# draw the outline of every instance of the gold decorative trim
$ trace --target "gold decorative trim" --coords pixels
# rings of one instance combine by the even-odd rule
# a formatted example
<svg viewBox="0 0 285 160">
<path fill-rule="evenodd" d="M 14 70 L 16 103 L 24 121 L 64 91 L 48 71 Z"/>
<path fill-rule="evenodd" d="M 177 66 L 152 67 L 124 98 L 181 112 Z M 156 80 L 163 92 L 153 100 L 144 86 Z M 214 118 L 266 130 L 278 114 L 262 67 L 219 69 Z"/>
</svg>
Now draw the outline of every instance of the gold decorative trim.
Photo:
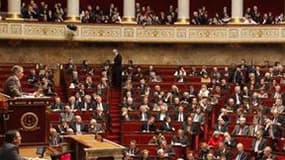
<svg viewBox="0 0 285 160">
<path fill-rule="evenodd" d="M 72 17 L 66 17 L 68 18 L 64 21 L 67 22 L 71 22 L 80 23 L 81 22 L 79 17 L 75 16 L 70 16 Z"/>
<path fill-rule="evenodd" d="M 136 21 L 134 17 L 123 17 L 122 22 L 122 24 L 136 24 Z"/>
<path fill-rule="evenodd" d="M 6 20 L 17 21 L 22 21 L 25 19 L 21 18 L 21 15 L 16 13 L 8 13 L 6 19 L 5 17 Z"/>
<path fill-rule="evenodd" d="M 228 24 L 231 25 L 239 25 L 244 24 L 245 19 L 243 18 L 232 18 Z"/>
<path fill-rule="evenodd" d="M 31 112 L 28 112 L 24 113 L 21 117 L 21 126 L 24 128 L 21 130 L 28 131 L 33 131 L 39 129 L 38 125 L 39 119 L 37 115 L 35 113 Z"/>
<path fill-rule="evenodd" d="M 180 25 L 188 25 L 189 23 L 189 18 L 180 18 L 176 21 L 178 22 L 175 22 L 175 24 Z"/>
<path fill-rule="evenodd" d="M 285 25 L 224 25 L 209 26 L 187 25 L 178 25 L 166 26 L 168 25 L 147 26 L 123 24 L 114 24 L 104 25 L 76 23 L 77 31 L 73 32 L 71 41 L 82 42 L 129 42 L 142 43 L 146 42 L 153 43 L 173 43 L 171 42 L 180 43 L 285 43 Z M 57 41 L 64 41 L 68 40 L 68 31 L 65 23 L 38 23 L 24 22 L 4 21 L 0 21 L 0 39 L 30 40 Z"/>
</svg>

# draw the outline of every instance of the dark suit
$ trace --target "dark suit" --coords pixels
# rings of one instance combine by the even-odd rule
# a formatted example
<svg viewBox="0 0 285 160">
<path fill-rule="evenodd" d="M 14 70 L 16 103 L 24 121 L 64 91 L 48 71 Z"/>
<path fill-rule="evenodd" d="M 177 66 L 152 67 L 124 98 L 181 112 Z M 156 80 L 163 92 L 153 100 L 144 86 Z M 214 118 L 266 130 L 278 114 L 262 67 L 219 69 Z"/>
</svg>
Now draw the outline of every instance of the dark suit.
<svg viewBox="0 0 285 160">
<path fill-rule="evenodd" d="M 4 83 L 3 87 L 4 91 L 4 93 L 12 97 L 18 97 L 22 96 L 23 93 L 22 92 L 21 84 L 19 79 L 15 76 L 10 76 Z"/>
<path fill-rule="evenodd" d="M 0 159 L 3 160 L 23 160 L 19 155 L 19 151 L 17 146 L 11 143 L 4 143 L 0 150 Z"/>
<path fill-rule="evenodd" d="M 112 82 L 113 86 L 117 87 L 121 87 L 122 71 L 122 56 L 119 54 L 117 54 L 114 59 L 114 63 L 112 69 Z"/>
<path fill-rule="evenodd" d="M 63 121 L 69 122 L 73 121 L 74 117 L 74 113 L 70 112 L 72 113 L 61 112 L 63 113 L 60 113 L 60 121 L 65 120 Z"/>
<path fill-rule="evenodd" d="M 249 136 L 255 136 L 257 131 L 260 130 L 262 130 L 263 132 L 264 128 L 262 125 L 252 125 L 250 126 L 249 127 Z"/>
<path fill-rule="evenodd" d="M 174 136 L 172 139 L 172 143 L 174 144 L 178 144 L 185 145 L 185 146 L 189 144 L 188 141 L 189 143 L 187 136 L 185 136 L 181 138 L 177 137 L 179 136 Z"/>
<path fill-rule="evenodd" d="M 174 117 L 174 121 L 179 121 L 179 113 L 177 112 L 175 112 Z M 187 117 L 185 113 L 184 112 L 182 116 L 183 118 L 183 122 L 186 121 Z"/>
<path fill-rule="evenodd" d="M 80 110 L 93 110 L 95 106 L 94 102 L 92 103 L 93 102 L 87 103 L 83 101 L 84 102 L 79 103 L 79 106 Z"/>
<path fill-rule="evenodd" d="M 226 158 L 226 160 L 230 160 L 230 157 L 231 151 L 227 149 L 223 150 L 218 149 L 217 151 L 216 149 L 216 156 L 220 156 L 218 157 L 225 156 Z"/>
<path fill-rule="evenodd" d="M 55 135 L 57 136 L 53 136 L 49 137 L 49 145 L 59 145 L 60 142 L 61 144 L 61 139 L 59 135 Z"/>
<path fill-rule="evenodd" d="M 214 127 L 215 132 L 216 131 L 222 132 L 225 133 L 223 132 L 228 132 L 228 126 L 226 125 L 222 125 L 216 124 Z"/>
<path fill-rule="evenodd" d="M 98 123 L 102 123 L 107 121 L 108 120 L 108 116 L 103 112 L 100 114 L 99 115 L 96 111 L 92 116 L 92 118 L 97 120 Z"/>
<path fill-rule="evenodd" d="M 199 125 L 195 123 L 191 124 L 193 125 L 188 125 L 185 123 L 183 123 L 182 128 L 183 129 L 185 133 L 192 135 L 195 135 L 198 131 L 198 127 Z"/>
<path fill-rule="evenodd" d="M 232 135 L 249 135 L 249 127 L 246 125 L 245 124 L 242 128 L 240 125 L 236 125 L 234 128 L 233 133 L 232 131 Z"/>
<path fill-rule="evenodd" d="M 246 152 L 242 151 L 244 152 L 237 152 L 233 160 L 248 160 L 248 156 Z"/>
<path fill-rule="evenodd" d="M 72 123 L 70 126 L 70 128 L 72 128 L 75 134 L 76 133 L 81 133 L 86 132 L 86 128 L 84 124 L 85 123 Z M 78 129 L 76 126 L 77 124 L 79 127 Z"/>
<path fill-rule="evenodd" d="M 225 145 L 228 147 L 232 148 L 236 147 L 236 142 L 235 138 L 232 138 L 228 141 L 224 141 Z"/>
<path fill-rule="evenodd" d="M 53 110 L 57 110 L 62 111 L 64 108 L 64 104 L 62 103 L 56 104 L 58 103 L 55 103 L 51 105 L 51 109 Z"/>
<path fill-rule="evenodd" d="M 156 126 L 155 128 L 154 124 L 149 124 L 146 122 L 142 125 L 141 129 L 142 131 L 147 132 L 152 132 L 156 131 Z"/>
<path fill-rule="evenodd" d="M 270 127 L 266 128 L 265 133 L 265 135 L 271 137 L 273 139 L 277 139 L 282 137 L 282 131 L 284 124 L 284 118 L 283 116 L 279 116 L 275 118 L 273 118 L 272 122 L 273 120 L 273 124 Z"/>
<path fill-rule="evenodd" d="M 260 142 L 257 148 L 259 152 L 260 151 L 264 151 L 262 150 L 266 147 L 267 143 L 266 145 L 266 139 L 262 138 L 260 141 Z M 257 139 L 254 139 L 252 143 L 252 148 L 255 153 L 255 148 L 257 141 Z"/>
<path fill-rule="evenodd" d="M 162 125 L 161 130 L 164 131 L 174 131 L 173 128 L 173 127 L 169 122 L 167 126 L 167 122 L 163 122 Z"/>
<path fill-rule="evenodd" d="M 140 151 L 138 148 L 127 148 L 125 152 L 128 154 L 134 155 L 135 156 L 139 155 Z"/>
<path fill-rule="evenodd" d="M 97 103 L 96 105 L 96 109 L 100 109 L 102 107 L 104 112 L 108 112 L 108 105 L 105 103 Z"/>
</svg>

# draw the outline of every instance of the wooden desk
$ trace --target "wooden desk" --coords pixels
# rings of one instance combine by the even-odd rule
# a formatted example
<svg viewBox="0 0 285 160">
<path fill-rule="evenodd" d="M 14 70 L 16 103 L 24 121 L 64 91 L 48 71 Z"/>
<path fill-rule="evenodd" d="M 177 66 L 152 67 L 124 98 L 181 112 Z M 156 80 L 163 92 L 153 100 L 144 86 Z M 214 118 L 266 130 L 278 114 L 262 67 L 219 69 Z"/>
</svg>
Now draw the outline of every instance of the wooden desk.
<svg viewBox="0 0 285 160">
<path fill-rule="evenodd" d="M 64 140 L 70 144 L 70 149 L 73 150 L 73 160 L 95 160 L 98 158 L 103 158 L 112 157 L 116 160 L 121 160 L 123 156 L 123 150 L 126 148 L 122 146 L 106 139 L 104 139 L 102 143 L 94 139 L 94 135 L 88 135 L 90 134 L 86 135 L 69 135 L 64 137 Z"/>
<path fill-rule="evenodd" d="M 37 158 L 40 156 L 36 154 L 37 148 L 39 146 L 24 146 L 19 148 L 20 156 L 23 157 L 27 157 L 31 159 L 40 160 L 51 160 L 50 155 L 53 153 L 51 153 L 48 151 L 47 150 L 43 158 Z"/>
</svg>

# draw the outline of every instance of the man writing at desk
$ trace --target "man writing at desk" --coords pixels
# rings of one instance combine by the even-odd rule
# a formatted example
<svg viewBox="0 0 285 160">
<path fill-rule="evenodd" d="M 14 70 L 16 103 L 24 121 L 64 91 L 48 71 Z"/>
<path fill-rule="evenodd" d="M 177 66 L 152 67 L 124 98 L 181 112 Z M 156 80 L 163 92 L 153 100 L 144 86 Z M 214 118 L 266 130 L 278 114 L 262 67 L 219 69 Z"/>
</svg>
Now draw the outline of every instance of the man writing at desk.
<svg viewBox="0 0 285 160">
<path fill-rule="evenodd" d="M 4 93 L 14 98 L 15 97 L 21 97 L 23 94 L 21 85 L 20 81 L 23 77 L 24 76 L 23 67 L 22 67 L 18 65 L 14 65 L 11 70 L 12 74 L 12 75 L 8 77 L 8 78 L 4 83 L 4 87 L 3 85 L 4 91 Z"/>
</svg>

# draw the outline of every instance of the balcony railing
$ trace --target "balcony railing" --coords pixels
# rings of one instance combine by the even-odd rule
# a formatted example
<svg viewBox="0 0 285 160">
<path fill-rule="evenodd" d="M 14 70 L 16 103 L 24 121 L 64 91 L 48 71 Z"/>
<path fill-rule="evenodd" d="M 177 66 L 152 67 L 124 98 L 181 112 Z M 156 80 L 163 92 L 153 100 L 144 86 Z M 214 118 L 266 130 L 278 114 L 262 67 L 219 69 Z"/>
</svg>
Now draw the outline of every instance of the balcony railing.
<svg viewBox="0 0 285 160">
<path fill-rule="evenodd" d="M 84 42 L 133 42 L 138 43 L 142 42 L 157 43 L 281 43 L 285 42 L 285 25 L 264 25 L 260 26 L 254 25 L 236 25 L 214 26 L 202 26 L 184 25 L 162 26 L 151 26 L 129 25 L 118 24 L 110 25 L 82 24 L 75 24 L 77 27 L 77 31 L 72 31 L 68 29 L 66 23 L 40 23 L 28 22 L 0 21 L 0 39 L 32 40 L 57 41 L 67 41 L 65 40 Z"/>
</svg>

